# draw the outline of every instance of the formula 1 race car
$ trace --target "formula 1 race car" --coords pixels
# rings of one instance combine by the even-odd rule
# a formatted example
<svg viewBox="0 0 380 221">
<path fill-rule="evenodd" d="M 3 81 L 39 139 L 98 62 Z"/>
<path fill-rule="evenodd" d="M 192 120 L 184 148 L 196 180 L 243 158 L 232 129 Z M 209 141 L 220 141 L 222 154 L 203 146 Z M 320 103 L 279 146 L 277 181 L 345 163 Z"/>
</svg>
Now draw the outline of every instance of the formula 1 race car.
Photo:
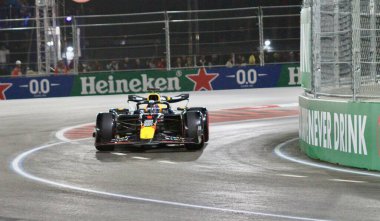
<svg viewBox="0 0 380 221">
<path fill-rule="evenodd" d="M 179 146 L 183 145 L 189 150 L 200 150 L 209 139 L 209 122 L 207 109 L 203 107 L 196 107 L 188 108 L 189 94 L 182 94 L 172 97 L 166 96 L 162 96 L 155 90 L 153 90 L 146 98 L 136 95 L 128 95 L 128 102 L 135 102 L 136 108 L 127 109 L 123 108 L 119 109 L 110 109 L 109 112 L 101 113 L 97 115 L 95 132 L 94 133 L 96 149 L 100 151 L 113 151 L 116 145 L 126 145 L 138 147 L 149 146 L 165 146 L 168 144 L 177 144 Z M 187 100 L 186 107 L 179 107 L 175 110 L 172 109 L 171 104 L 175 103 Z"/>
</svg>

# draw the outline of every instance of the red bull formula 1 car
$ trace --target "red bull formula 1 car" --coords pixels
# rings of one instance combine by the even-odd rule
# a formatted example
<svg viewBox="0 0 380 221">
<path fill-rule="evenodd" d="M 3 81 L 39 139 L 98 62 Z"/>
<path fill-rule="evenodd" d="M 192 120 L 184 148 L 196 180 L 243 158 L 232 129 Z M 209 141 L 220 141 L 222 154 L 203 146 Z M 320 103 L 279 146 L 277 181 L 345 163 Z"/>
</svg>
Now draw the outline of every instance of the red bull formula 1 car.
<svg viewBox="0 0 380 221">
<path fill-rule="evenodd" d="M 132 109 L 110 109 L 109 112 L 101 113 L 97 115 L 95 132 L 94 133 L 96 149 L 100 151 L 113 151 L 116 145 L 126 145 L 138 147 L 151 146 L 164 146 L 168 144 L 176 144 L 179 146 L 183 145 L 189 150 L 200 150 L 209 139 L 209 122 L 207 109 L 203 107 L 196 107 L 188 108 L 189 94 L 182 94 L 172 97 L 166 96 L 162 96 L 155 90 L 146 97 L 142 97 L 137 95 L 128 95 L 128 102 L 134 102 L 136 106 Z M 172 109 L 171 104 L 182 101 L 187 101 L 186 106 L 181 108 Z"/>
</svg>

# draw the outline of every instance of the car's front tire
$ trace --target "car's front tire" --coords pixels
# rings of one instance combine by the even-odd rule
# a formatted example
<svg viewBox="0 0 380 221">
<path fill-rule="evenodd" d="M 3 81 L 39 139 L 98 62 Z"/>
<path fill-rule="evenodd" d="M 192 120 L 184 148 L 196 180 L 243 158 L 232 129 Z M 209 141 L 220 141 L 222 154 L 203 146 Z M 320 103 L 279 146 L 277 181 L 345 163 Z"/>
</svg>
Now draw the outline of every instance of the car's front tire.
<svg viewBox="0 0 380 221">
<path fill-rule="evenodd" d="M 97 130 L 96 134 L 96 138 L 95 145 L 96 149 L 100 151 L 113 151 L 114 149 L 114 145 L 104 145 L 104 143 L 106 143 L 110 142 L 113 137 L 114 122 L 113 115 L 110 113 L 99 113 L 97 117 L 96 126 L 96 130 Z"/>
<path fill-rule="evenodd" d="M 198 150 L 203 148 L 205 142 L 204 138 L 203 129 L 203 122 L 202 113 L 198 111 L 190 111 L 186 113 L 187 136 L 187 138 L 192 138 L 193 142 L 194 143 L 189 143 L 185 144 L 186 149 L 191 150 Z"/>
<path fill-rule="evenodd" d="M 202 113 L 203 117 L 203 126 L 204 142 L 208 142 L 209 140 L 209 119 L 208 110 L 206 108 L 202 107 L 192 107 L 191 109 L 190 107 L 188 111 L 198 111 Z"/>
</svg>

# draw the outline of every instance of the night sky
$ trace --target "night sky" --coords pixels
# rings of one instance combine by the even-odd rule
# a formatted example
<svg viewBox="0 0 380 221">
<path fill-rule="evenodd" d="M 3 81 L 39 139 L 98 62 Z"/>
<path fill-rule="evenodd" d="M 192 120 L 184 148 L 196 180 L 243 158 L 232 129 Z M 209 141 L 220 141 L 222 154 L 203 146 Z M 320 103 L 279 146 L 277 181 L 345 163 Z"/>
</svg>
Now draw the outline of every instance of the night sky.
<svg viewBox="0 0 380 221">
<path fill-rule="evenodd" d="M 58 16 L 77 15 L 115 14 L 121 14 L 145 12 L 170 11 L 183 10 L 197 10 L 234 8 L 247 7 L 268 6 L 291 5 L 301 5 L 303 0 L 90 0 L 89 2 L 82 4 L 76 3 L 72 0 L 56 0 L 59 10 Z M 17 8 L 23 5 L 32 8 L 35 6 L 35 0 L 0 0 L 0 8 L 8 9 L 10 4 Z"/>
<path fill-rule="evenodd" d="M 71 14 L 75 15 L 86 14 L 116 14 L 145 12 L 160 11 L 188 10 L 188 4 L 189 0 L 91 0 L 90 2 L 82 4 L 75 3 L 71 0 L 65 0 L 66 8 L 66 15 Z M 196 1 L 198 1 L 198 10 L 211 9 L 230 8 L 263 6 L 286 5 L 301 5 L 302 0 L 190 0 L 192 10 L 196 9 Z"/>
</svg>

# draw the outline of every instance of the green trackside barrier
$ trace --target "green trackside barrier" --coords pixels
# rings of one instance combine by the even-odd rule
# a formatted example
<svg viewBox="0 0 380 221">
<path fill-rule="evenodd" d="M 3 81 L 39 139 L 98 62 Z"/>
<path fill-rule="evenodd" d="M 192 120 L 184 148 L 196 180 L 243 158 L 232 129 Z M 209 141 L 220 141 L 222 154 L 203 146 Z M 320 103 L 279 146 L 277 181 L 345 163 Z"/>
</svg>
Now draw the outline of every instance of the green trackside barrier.
<svg viewBox="0 0 380 221">
<path fill-rule="evenodd" d="M 301 150 L 312 158 L 342 165 L 373 170 L 380 170 L 380 142 L 379 138 L 380 132 L 380 103 L 343 101 L 337 101 L 313 99 L 302 96 L 299 97 L 300 111 L 300 129 L 299 133 Z"/>
</svg>

